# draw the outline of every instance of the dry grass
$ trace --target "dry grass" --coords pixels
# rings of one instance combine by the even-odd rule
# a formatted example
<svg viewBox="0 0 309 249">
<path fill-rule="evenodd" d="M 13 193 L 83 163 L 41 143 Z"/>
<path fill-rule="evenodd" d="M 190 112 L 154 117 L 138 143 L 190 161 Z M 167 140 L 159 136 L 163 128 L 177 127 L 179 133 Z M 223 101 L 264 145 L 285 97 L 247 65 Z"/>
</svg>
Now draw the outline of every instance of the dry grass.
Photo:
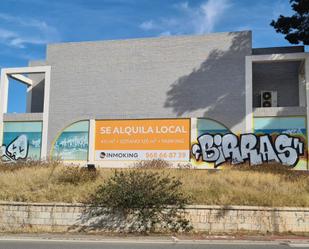
<svg viewBox="0 0 309 249">
<path fill-rule="evenodd" d="M 253 169 L 251 168 L 233 168 L 217 171 L 196 170 L 184 169 L 147 169 L 161 172 L 179 178 L 183 183 L 183 190 L 193 197 L 193 204 L 226 205 L 249 205 L 272 206 L 286 206 L 309 207 L 309 174 L 305 174 L 276 167 L 265 166 Z M 44 202 L 84 202 L 95 189 L 105 180 L 113 174 L 114 170 L 110 169 L 101 169 L 96 172 L 89 172 L 86 170 L 64 166 L 58 163 L 36 164 L 34 163 L 30 165 L 12 166 L 4 166 L 0 165 L 0 200 L 7 201 Z"/>
</svg>

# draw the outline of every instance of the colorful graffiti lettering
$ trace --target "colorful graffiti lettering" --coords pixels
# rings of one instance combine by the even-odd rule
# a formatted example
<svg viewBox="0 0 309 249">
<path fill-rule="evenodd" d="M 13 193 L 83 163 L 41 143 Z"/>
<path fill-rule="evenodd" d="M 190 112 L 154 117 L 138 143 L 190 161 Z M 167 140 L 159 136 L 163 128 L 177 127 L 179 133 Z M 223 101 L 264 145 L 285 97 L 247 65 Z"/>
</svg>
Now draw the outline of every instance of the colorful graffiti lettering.
<svg viewBox="0 0 309 249">
<path fill-rule="evenodd" d="M 8 146 L 4 145 L 1 146 L 0 155 L 1 160 L 4 161 L 16 161 L 20 159 L 26 159 L 28 154 L 29 145 L 28 140 L 26 135 L 20 135 L 9 144 Z"/>
<path fill-rule="evenodd" d="M 252 165 L 262 164 L 264 162 L 275 161 L 291 167 L 296 165 L 300 156 L 304 154 L 304 143 L 298 138 L 293 137 L 288 134 L 282 134 L 277 136 L 274 140 L 268 135 L 264 135 L 258 136 L 254 134 L 243 134 L 238 137 L 234 134 L 230 133 L 222 135 L 218 134 L 213 135 L 207 133 L 198 137 L 198 144 L 194 144 L 192 147 L 192 154 L 197 161 L 200 159 L 205 162 L 214 162 L 215 168 L 230 160 L 232 164 L 238 164 L 247 161 Z"/>
</svg>

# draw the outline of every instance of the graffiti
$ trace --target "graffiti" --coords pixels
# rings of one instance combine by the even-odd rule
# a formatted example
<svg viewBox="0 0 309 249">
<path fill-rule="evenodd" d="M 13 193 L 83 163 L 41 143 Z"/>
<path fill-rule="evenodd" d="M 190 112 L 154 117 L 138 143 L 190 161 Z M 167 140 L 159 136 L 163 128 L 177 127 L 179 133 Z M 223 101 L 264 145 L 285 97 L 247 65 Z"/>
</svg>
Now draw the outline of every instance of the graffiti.
<svg viewBox="0 0 309 249">
<path fill-rule="evenodd" d="M 302 132 L 300 128 L 295 128 L 291 129 L 288 129 L 281 132 L 284 134 L 291 134 L 289 135 L 296 134 L 302 134 Z"/>
<path fill-rule="evenodd" d="M 89 121 L 81 121 L 74 123 L 64 129 L 54 143 L 52 147 L 52 157 L 63 160 L 87 160 L 88 155 L 89 139 L 89 134 L 88 136 L 89 128 Z"/>
<path fill-rule="evenodd" d="M 21 135 L 15 139 L 7 146 L 5 145 L 1 146 L 0 154 L 1 156 L 0 157 L 2 161 L 16 161 L 20 159 L 26 159 L 28 154 L 29 145 L 28 140 L 26 135 Z"/>
<path fill-rule="evenodd" d="M 213 162 L 216 168 L 229 160 L 233 164 L 243 163 L 247 161 L 252 165 L 262 164 L 264 162 L 275 161 L 285 165 L 294 167 L 297 163 L 299 159 L 299 156 L 304 154 L 304 143 L 298 138 L 293 137 L 288 134 L 282 134 L 278 136 L 274 140 L 268 135 L 257 136 L 254 134 L 243 134 L 238 137 L 234 134 L 230 133 L 223 135 L 218 134 L 214 135 L 207 133 L 198 137 L 198 144 L 194 144 L 192 147 L 192 154 L 197 161 L 200 160 L 207 162 Z"/>
</svg>

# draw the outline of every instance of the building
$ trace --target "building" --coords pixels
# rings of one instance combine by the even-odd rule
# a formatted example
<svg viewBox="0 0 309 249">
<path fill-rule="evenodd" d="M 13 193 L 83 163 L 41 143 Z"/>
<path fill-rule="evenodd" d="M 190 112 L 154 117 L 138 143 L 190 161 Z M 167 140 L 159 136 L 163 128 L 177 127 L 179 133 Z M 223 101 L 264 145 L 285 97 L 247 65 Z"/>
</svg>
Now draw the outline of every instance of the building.
<svg viewBox="0 0 309 249">
<path fill-rule="evenodd" d="M 159 158 L 179 163 L 191 163 L 200 167 L 215 167 L 229 160 L 235 163 L 250 160 L 257 163 L 274 160 L 298 169 L 308 169 L 307 157 L 308 123 L 309 81 L 309 56 L 302 46 L 266 48 L 252 48 L 252 35 L 250 31 L 244 31 L 192 36 L 167 37 L 110 41 L 62 43 L 47 45 L 46 59 L 42 61 L 31 61 L 26 68 L 5 68 L 1 70 L 0 109 L 0 141 L 3 141 L 2 158 L 9 161 L 25 158 L 42 158 L 57 157 L 69 162 L 88 163 L 110 167 L 125 166 L 135 160 Z M 27 85 L 27 113 L 19 114 L 7 113 L 8 86 L 11 78 Z M 241 144 L 254 137 L 243 137 L 244 142 L 240 140 L 240 134 L 251 133 L 258 139 L 251 141 L 252 151 L 242 151 Z M 213 134 L 213 141 L 198 147 L 193 144 L 204 142 L 197 139 L 206 133 Z M 232 132 L 238 136 L 237 142 L 233 142 Z M 265 136 L 260 140 L 261 135 L 272 135 L 268 142 Z M 278 140 L 276 145 L 275 138 L 284 134 Z M 230 134 L 226 139 L 222 134 Z M 215 138 L 217 133 L 222 135 Z"/>
</svg>

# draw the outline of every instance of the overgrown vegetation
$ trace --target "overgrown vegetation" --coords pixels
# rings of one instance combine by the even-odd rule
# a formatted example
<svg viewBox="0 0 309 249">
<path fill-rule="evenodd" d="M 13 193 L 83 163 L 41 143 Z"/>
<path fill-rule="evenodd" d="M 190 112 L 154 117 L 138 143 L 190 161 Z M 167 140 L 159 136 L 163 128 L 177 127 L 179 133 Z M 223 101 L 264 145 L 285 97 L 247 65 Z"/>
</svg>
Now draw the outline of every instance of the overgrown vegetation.
<svg viewBox="0 0 309 249">
<path fill-rule="evenodd" d="M 168 162 L 160 159 L 157 159 L 153 160 L 143 160 L 138 162 L 133 165 L 135 167 L 133 168 L 142 169 L 166 169 L 171 168 L 171 164 Z"/>
<path fill-rule="evenodd" d="M 95 181 L 99 174 L 96 170 L 88 170 L 87 168 L 73 167 L 66 167 L 59 171 L 57 176 L 56 177 L 57 182 L 61 184 L 67 184 L 78 185 L 87 183 L 91 181 Z"/>
<path fill-rule="evenodd" d="M 31 161 L 21 161 L 17 163 L 7 164 L 0 164 L 0 200 L 5 201 L 39 202 L 70 202 L 75 203 L 80 202 L 86 198 L 89 194 L 95 190 L 100 173 L 83 168 L 71 166 L 65 166 L 56 161 L 45 162 Z"/>
<path fill-rule="evenodd" d="M 191 229 L 189 222 L 185 217 L 184 207 L 190 202 L 188 196 L 184 194 L 181 181 L 163 173 L 140 170 L 128 170 L 115 171 L 114 175 L 98 187 L 98 188 L 88 201 L 91 205 L 89 212 L 92 216 L 99 217 L 104 217 L 108 216 L 117 217 L 123 217 L 117 223 L 122 222 L 126 225 L 120 227 L 131 232 L 154 232 L 158 229 L 161 231 L 187 231 Z"/>
<path fill-rule="evenodd" d="M 248 167 L 235 166 L 216 171 L 197 170 L 187 169 L 169 169 L 171 168 L 155 169 L 147 168 L 148 172 L 169 174 L 171 176 L 181 180 L 183 193 L 193 197 L 192 204 L 221 205 L 248 205 L 309 207 L 309 174 L 301 172 L 290 170 L 282 166 L 265 164 L 264 166 Z M 50 202 L 70 202 L 74 203 L 86 201 L 91 193 L 95 193 L 96 189 L 110 178 L 114 174 L 114 170 L 110 169 L 98 169 L 96 173 L 90 172 L 73 167 L 64 166 L 60 163 L 50 162 L 42 164 L 33 162 L 22 165 L 0 165 L 0 200 L 7 201 Z M 128 172 L 137 169 L 127 169 Z"/>
</svg>

